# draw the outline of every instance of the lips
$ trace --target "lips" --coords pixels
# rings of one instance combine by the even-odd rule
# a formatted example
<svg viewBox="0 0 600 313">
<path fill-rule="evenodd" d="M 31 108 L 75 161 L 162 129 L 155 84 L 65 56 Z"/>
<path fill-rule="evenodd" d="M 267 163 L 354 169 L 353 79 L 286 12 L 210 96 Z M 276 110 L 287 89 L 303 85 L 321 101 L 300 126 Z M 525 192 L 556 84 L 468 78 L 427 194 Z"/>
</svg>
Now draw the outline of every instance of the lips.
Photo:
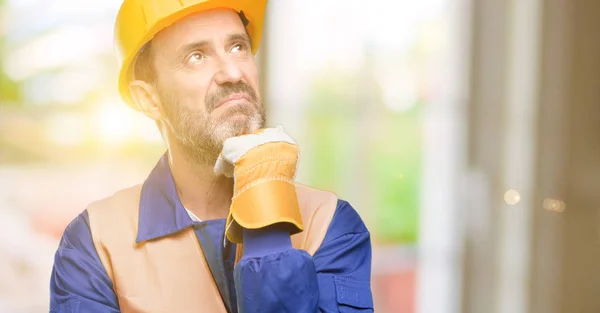
<svg viewBox="0 0 600 313">
<path fill-rule="evenodd" d="M 228 103 L 232 102 L 236 102 L 240 100 L 245 100 L 249 102 L 250 102 L 250 98 L 247 94 L 241 93 L 235 93 L 237 94 L 232 94 L 224 98 L 215 105 L 213 109 L 219 108 L 220 107 Z"/>
</svg>

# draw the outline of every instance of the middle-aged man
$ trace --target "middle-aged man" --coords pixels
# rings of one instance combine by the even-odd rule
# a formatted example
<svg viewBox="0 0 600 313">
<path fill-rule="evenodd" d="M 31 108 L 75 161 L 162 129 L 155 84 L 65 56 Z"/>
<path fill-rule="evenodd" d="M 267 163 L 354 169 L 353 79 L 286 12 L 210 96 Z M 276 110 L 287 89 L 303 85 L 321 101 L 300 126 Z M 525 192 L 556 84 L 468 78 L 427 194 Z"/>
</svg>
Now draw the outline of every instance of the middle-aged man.
<svg viewBox="0 0 600 313">
<path fill-rule="evenodd" d="M 56 253 L 51 280 L 51 312 L 211 312 L 373 312 L 373 304 L 370 286 L 371 247 L 369 233 L 356 211 L 346 202 L 329 193 L 293 183 L 299 152 L 296 144 L 280 127 L 264 129 L 265 117 L 260 94 L 257 68 L 254 57 L 260 43 L 266 0 L 125 0 L 118 14 L 115 27 L 116 45 L 121 63 L 119 82 L 121 95 L 127 103 L 155 121 L 165 140 L 168 149 L 144 182 L 91 204 L 68 225 Z"/>
</svg>

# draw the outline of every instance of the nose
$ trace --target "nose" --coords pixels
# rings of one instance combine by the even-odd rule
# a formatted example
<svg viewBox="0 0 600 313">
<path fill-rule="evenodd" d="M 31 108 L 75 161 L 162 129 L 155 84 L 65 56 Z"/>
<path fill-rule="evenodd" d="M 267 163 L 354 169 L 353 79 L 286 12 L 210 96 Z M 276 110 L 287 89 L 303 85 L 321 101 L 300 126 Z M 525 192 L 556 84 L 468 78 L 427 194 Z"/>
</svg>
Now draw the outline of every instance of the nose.
<svg viewBox="0 0 600 313">
<path fill-rule="evenodd" d="M 220 85 L 226 84 L 228 83 L 233 84 L 241 81 L 243 77 L 243 73 L 238 64 L 229 58 L 227 57 L 222 57 L 219 61 L 217 72 L 215 74 L 215 82 Z"/>
</svg>

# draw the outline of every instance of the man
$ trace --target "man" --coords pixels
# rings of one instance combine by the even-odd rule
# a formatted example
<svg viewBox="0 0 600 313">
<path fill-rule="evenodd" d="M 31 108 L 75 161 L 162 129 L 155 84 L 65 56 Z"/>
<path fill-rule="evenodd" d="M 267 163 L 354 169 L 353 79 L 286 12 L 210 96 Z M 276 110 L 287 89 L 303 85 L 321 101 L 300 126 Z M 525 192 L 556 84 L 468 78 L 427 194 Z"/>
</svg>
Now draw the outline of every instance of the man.
<svg viewBox="0 0 600 313">
<path fill-rule="evenodd" d="M 145 182 L 93 203 L 67 226 L 56 254 L 51 281 L 51 312 L 373 312 L 370 284 L 371 245 L 369 233 L 355 210 L 346 202 L 327 192 L 312 189 L 293 183 L 298 157 L 298 146 L 280 127 L 263 129 L 265 121 L 254 55 L 260 43 L 266 0 L 124 0 L 116 21 L 116 45 L 121 58 L 120 91 L 126 102 L 157 122 L 168 148 Z"/>
</svg>

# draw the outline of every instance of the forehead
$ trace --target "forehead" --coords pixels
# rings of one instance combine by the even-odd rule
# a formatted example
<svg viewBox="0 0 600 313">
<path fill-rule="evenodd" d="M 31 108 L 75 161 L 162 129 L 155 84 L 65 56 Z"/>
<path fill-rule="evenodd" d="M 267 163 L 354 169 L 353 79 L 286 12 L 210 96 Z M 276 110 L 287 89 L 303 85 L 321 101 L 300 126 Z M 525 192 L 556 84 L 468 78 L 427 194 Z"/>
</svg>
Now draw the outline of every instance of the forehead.
<svg viewBox="0 0 600 313">
<path fill-rule="evenodd" d="M 204 41 L 220 40 L 224 39 L 227 35 L 239 33 L 245 33 L 245 28 L 237 12 L 231 9 L 216 9 L 197 13 L 184 17 L 155 35 L 152 45 L 160 50 L 162 50 L 167 47 L 171 50 L 175 50 L 182 45 L 193 42 Z"/>
</svg>

